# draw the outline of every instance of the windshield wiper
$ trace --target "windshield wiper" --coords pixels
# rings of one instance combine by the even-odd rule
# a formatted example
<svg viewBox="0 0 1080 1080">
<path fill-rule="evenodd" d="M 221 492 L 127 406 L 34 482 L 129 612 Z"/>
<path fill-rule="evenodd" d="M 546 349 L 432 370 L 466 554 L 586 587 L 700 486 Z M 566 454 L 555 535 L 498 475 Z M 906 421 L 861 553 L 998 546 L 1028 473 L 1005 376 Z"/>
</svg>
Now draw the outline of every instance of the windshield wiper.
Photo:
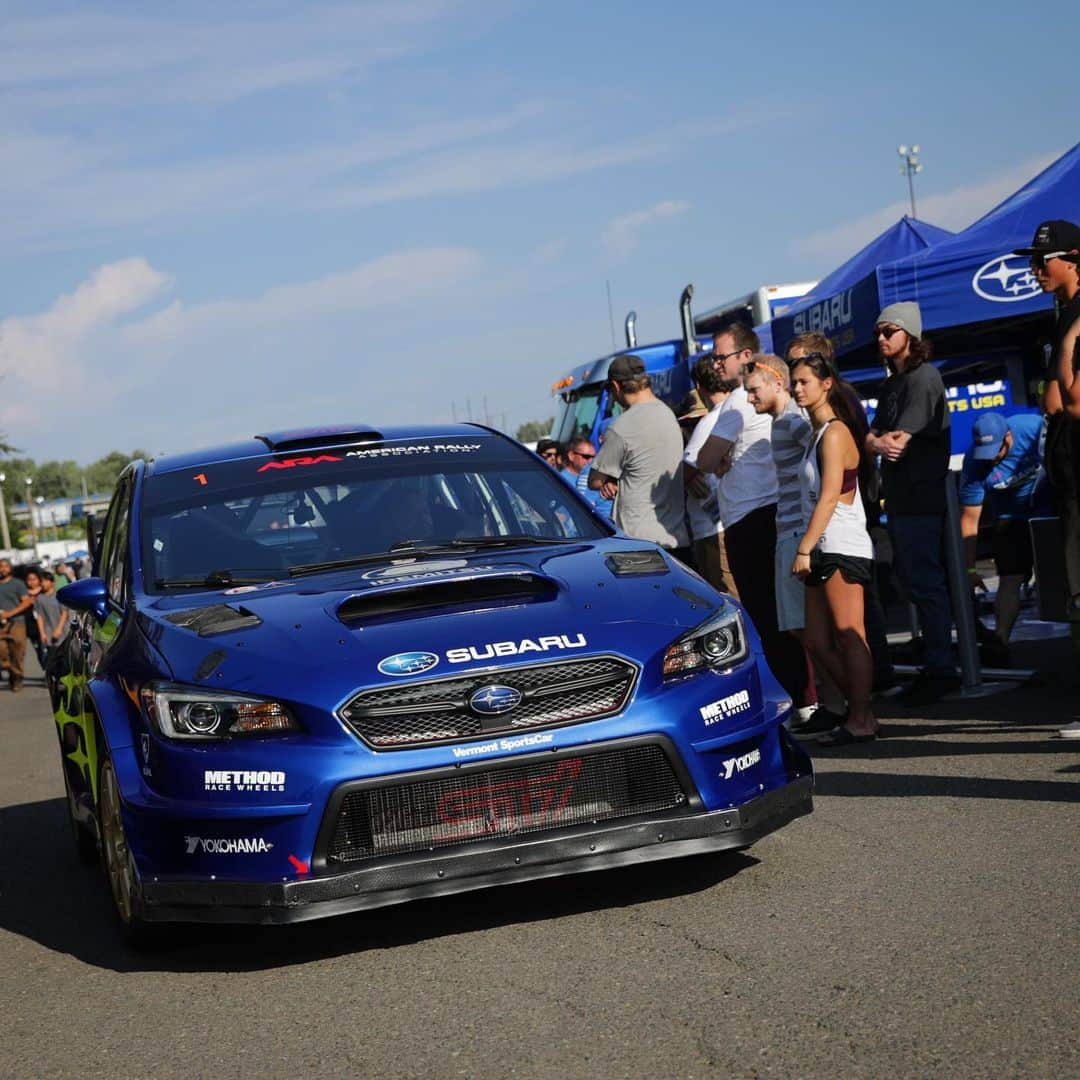
<svg viewBox="0 0 1080 1080">
<path fill-rule="evenodd" d="M 216 587 L 261 584 L 274 578 L 266 576 L 256 577 L 235 577 L 230 570 L 215 570 L 202 577 L 195 577 L 163 578 L 155 580 L 154 588 L 212 588 Z"/>
<path fill-rule="evenodd" d="M 289 569 L 290 576 L 299 576 L 338 569 L 343 569 L 401 558 L 432 557 L 488 548 L 530 545 L 555 545 L 576 542 L 571 540 L 538 537 L 526 535 L 495 537 L 456 538 L 432 543 L 425 543 L 412 540 L 399 541 L 385 551 L 366 554 L 344 559 L 296 566 Z"/>
</svg>

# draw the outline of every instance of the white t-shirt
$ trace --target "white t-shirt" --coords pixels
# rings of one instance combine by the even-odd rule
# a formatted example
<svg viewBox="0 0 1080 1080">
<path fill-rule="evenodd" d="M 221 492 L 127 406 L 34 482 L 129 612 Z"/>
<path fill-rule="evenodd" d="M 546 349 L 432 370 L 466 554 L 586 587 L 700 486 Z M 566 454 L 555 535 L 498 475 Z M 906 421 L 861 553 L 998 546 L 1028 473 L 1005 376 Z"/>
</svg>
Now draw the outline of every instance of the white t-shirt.
<svg viewBox="0 0 1080 1080">
<path fill-rule="evenodd" d="M 698 540 L 717 535 L 722 529 L 718 500 L 718 490 L 719 478 L 713 474 L 703 473 L 702 477 L 710 491 L 705 498 L 696 497 L 687 487 L 686 498 L 686 507 L 693 539 Z M 723 403 L 716 405 L 698 421 L 689 439 L 683 456 L 686 463 L 696 467 L 698 454 L 711 433 Z"/>
<path fill-rule="evenodd" d="M 755 509 L 777 503 L 778 485 L 771 447 L 772 417 L 767 413 L 758 414 L 748 400 L 746 391 L 740 386 L 723 402 L 711 433 L 712 437 L 722 438 L 734 443 L 731 469 L 720 478 L 718 484 L 720 513 L 725 528 L 729 528 Z"/>
</svg>

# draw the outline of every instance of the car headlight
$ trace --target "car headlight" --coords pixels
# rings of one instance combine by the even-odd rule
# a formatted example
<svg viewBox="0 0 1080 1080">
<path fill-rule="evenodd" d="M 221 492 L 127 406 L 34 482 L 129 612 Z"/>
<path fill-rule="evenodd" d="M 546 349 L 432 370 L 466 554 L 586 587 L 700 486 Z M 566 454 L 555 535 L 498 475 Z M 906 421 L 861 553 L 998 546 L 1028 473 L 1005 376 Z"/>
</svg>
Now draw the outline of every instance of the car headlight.
<svg viewBox="0 0 1080 1080">
<path fill-rule="evenodd" d="M 663 660 L 663 674 L 665 678 L 691 673 L 706 668 L 720 670 L 728 668 L 748 656 L 748 644 L 741 616 L 736 609 L 725 606 L 719 613 L 680 638 L 666 649 Z"/>
<path fill-rule="evenodd" d="M 276 701 L 165 683 L 155 683 L 143 688 L 141 694 L 144 709 L 160 733 L 167 738 L 194 740 L 211 740 L 250 735 L 265 735 L 300 730 L 299 726 L 284 705 Z"/>
</svg>

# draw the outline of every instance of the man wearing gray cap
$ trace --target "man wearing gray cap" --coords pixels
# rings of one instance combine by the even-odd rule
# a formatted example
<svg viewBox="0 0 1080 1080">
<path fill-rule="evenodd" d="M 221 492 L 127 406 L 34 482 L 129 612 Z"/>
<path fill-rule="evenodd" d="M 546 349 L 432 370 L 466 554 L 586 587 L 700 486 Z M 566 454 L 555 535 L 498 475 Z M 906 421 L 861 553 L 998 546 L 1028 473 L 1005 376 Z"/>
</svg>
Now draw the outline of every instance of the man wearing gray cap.
<svg viewBox="0 0 1080 1080">
<path fill-rule="evenodd" d="M 608 427 L 588 478 L 589 489 L 599 491 L 605 499 L 615 499 L 613 517 L 616 526 L 629 536 L 657 543 L 690 565 L 689 535 L 686 527 L 682 466 L 684 439 L 672 410 L 654 395 L 643 361 L 637 355 L 623 355 L 613 359 L 608 372 L 609 390 L 625 411 Z"/>
<path fill-rule="evenodd" d="M 930 704 L 960 686 L 951 651 L 952 616 L 944 563 L 944 532 L 947 478 L 950 454 L 950 420 L 945 390 L 940 374 L 930 362 L 930 347 L 922 338 L 921 311 L 915 302 L 900 302 L 885 307 L 875 324 L 875 337 L 890 374 L 879 394 L 878 406 L 866 442 L 867 451 L 881 457 L 885 506 L 896 565 L 919 616 L 923 637 L 923 670 L 900 699 L 908 705 Z"/>
</svg>

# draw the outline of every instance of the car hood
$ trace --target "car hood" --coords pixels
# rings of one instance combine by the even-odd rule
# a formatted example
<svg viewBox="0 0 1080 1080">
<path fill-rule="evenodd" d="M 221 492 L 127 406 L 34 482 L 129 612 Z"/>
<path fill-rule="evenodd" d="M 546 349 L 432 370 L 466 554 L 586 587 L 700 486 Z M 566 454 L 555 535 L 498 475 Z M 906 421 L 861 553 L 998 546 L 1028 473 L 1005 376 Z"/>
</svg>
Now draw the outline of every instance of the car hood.
<svg viewBox="0 0 1080 1080">
<path fill-rule="evenodd" d="M 488 552 L 455 558 L 418 559 L 207 593 L 143 597 L 139 605 L 140 628 L 167 659 L 174 680 L 333 708 L 358 689 L 426 677 L 585 655 L 616 653 L 645 664 L 682 632 L 699 624 L 725 602 L 707 583 L 652 545 L 617 537 L 565 547 Z M 405 653 L 423 654 L 428 658 L 412 665 L 383 663 Z"/>
</svg>

